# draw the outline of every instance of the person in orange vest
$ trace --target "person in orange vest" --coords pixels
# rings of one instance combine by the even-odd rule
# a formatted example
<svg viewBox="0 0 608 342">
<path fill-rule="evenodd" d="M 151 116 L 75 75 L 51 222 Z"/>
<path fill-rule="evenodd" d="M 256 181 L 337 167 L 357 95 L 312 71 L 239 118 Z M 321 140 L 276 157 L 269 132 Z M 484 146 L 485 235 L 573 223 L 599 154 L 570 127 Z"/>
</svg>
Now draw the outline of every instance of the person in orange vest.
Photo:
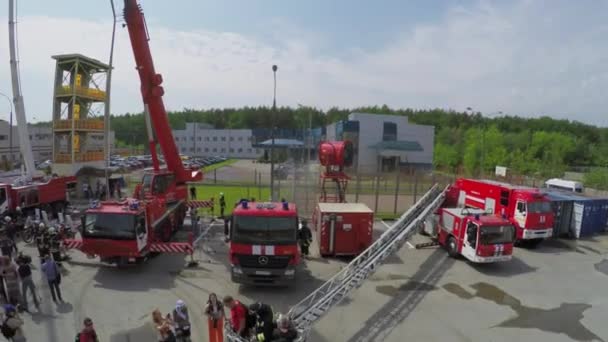
<svg viewBox="0 0 608 342">
<path fill-rule="evenodd" d="M 223 337 L 224 315 L 225 317 L 224 308 L 222 302 L 218 300 L 216 293 L 210 293 L 205 309 L 205 313 L 208 317 L 209 335 L 209 342 L 223 342 Z"/>
</svg>

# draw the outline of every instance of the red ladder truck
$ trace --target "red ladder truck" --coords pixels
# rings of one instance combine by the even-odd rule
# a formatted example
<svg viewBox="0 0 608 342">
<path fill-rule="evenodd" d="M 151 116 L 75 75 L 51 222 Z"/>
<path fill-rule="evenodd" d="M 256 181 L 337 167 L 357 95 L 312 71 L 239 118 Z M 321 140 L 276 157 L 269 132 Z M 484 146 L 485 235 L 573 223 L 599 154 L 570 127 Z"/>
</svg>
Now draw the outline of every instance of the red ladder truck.
<svg viewBox="0 0 608 342">
<path fill-rule="evenodd" d="M 293 203 L 284 202 L 276 203 L 260 203 L 243 200 L 233 209 L 231 221 L 229 254 L 231 266 L 231 277 L 233 282 L 252 285 L 290 285 L 294 283 L 296 278 L 296 268 L 300 262 L 300 253 L 297 241 L 298 223 L 298 215 L 296 207 Z"/>
<path fill-rule="evenodd" d="M 192 236 L 189 242 L 170 242 L 173 234 L 182 228 L 187 210 L 187 182 L 203 180 L 200 170 L 186 169 L 183 165 L 174 141 L 162 97 L 164 93 L 161 75 L 155 72 L 143 12 L 136 0 L 124 0 L 124 18 L 128 31 L 141 84 L 141 92 L 144 106 L 150 149 L 153 161 L 153 169 L 145 171 L 142 181 L 136 188 L 133 197 L 122 202 L 110 201 L 93 204 L 81 218 L 82 240 L 65 240 L 66 247 L 77 248 L 89 255 L 99 256 L 102 261 L 120 265 L 142 261 L 152 252 L 169 252 L 188 253 L 192 252 Z M 156 148 L 157 142 L 164 156 L 166 167 L 160 168 Z"/>
<path fill-rule="evenodd" d="M 526 242 L 533 247 L 543 240 L 552 236 L 554 216 L 549 200 L 539 189 L 522 186 L 518 186 L 490 180 L 476 180 L 463 178 L 456 181 L 448 191 L 446 202 L 454 206 L 463 207 L 479 208 L 500 215 L 505 215 L 516 228 L 516 242 Z"/>
</svg>

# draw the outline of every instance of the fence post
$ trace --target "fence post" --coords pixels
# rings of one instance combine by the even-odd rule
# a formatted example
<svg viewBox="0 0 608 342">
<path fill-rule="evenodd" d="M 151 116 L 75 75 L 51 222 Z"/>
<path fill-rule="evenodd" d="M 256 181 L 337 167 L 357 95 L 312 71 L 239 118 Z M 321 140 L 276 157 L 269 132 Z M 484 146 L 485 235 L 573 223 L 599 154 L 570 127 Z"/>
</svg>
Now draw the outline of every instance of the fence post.
<svg viewBox="0 0 608 342">
<path fill-rule="evenodd" d="M 261 192 L 261 186 L 262 188 L 261 179 L 261 173 L 258 173 L 258 181 L 257 185 L 258 189 L 258 200 L 264 202 L 265 202 L 265 199 L 262 199 Z"/>
<path fill-rule="evenodd" d="M 355 202 L 357 203 L 359 202 L 360 184 L 360 178 L 359 169 L 357 165 L 356 174 L 356 187 L 355 198 Z"/>
<path fill-rule="evenodd" d="M 257 182 L 257 178 L 258 180 L 257 173 L 257 169 L 254 169 L 254 186 Z"/>
<path fill-rule="evenodd" d="M 293 175 L 292 192 L 292 202 L 296 203 L 295 191 L 296 193 L 296 170 L 295 163 L 294 161 Z"/>
<path fill-rule="evenodd" d="M 380 183 L 380 175 L 378 174 L 376 174 L 375 185 L 375 205 L 374 210 L 377 214 L 378 210 L 379 193 Z"/>
<path fill-rule="evenodd" d="M 214 174 L 214 184 L 217 184 L 217 169 L 215 169 L 213 170 Z"/>
<path fill-rule="evenodd" d="M 400 171 L 399 169 L 397 170 L 396 179 L 395 195 L 394 204 L 394 213 L 396 216 L 397 212 L 397 207 L 399 195 L 400 181 Z"/>
<path fill-rule="evenodd" d="M 417 200 L 417 191 L 418 179 L 417 174 L 418 173 L 414 172 L 414 189 L 413 193 L 414 199 L 413 204 L 415 204 Z"/>
</svg>

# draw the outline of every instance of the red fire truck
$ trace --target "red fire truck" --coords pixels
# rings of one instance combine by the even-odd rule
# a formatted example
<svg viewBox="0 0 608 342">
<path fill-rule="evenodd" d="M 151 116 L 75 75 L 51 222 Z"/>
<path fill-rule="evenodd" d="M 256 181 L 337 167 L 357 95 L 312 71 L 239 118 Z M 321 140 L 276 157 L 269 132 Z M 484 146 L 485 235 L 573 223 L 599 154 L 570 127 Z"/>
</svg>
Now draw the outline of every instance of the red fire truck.
<svg viewBox="0 0 608 342">
<path fill-rule="evenodd" d="M 135 0 L 125 0 L 124 17 L 129 34 L 141 85 L 141 92 L 144 104 L 148 136 L 153 165 L 152 169 L 146 170 L 141 183 L 137 187 L 133 198 L 120 202 L 109 202 L 96 203 L 82 216 L 82 241 L 72 240 L 63 241 L 68 248 L 78 248 L 90 255 L 98 255 L 102 261 L 114 262 L 119 265 L 145 260 L 146 256 L 152 252 L 179 253 L 189 253 L 192 249 L 192 242 L 169 242 L 175 232 L 183 226 L 187 208 L 187 182 L 202 180 L 202 174 L 199 170 L 185 169 L 174 141 L 162 97 L 164 93 L 161 75 L 155 72 L 149 45 L 149 38 L 142 10 Z M 164 156 L 166 167 L 161 170 L 156 152 L 157 142 Z"/>
<path fill-rule="evenodd" d="M 231 222 L 229 254 L 231 266 L 231 277 L 233 282 L 254 285 L 289 285 L 295 281 L 296 274 L 296 268 L 300 261 L 300 254 L 297 241 L 298 225 L 298 215 L 296 207 L 293 203 L 284 202 L 278 203 L 261 203 L 243 201 L 233 210 Z"/>
<path fill-rule="evenodd" d="M 516 228 L 516 242 L 526 241 L 533 247 L 544 239 L 552 236 L 554 216 L 549 199 L 538 189 L 529 187 L 517 186 L 495 181 L 487 180 L 458 179 L 454 185 L 449 189 L 446 203 L 460 207 L 479 208 L 500 215 L 505 215 Z"/>
<path fill-rule="evenodd" d="M 479 263 L 490 263 L 510 260 L 512 256 L 515 233 L 515 228 L 507 219 L 494 214 L 489 214 L 482 209 L 468 208 L 439 208 L 435 231 L 432 235 L 437 237 L 437 242 L 446 248 L 449 255 L 453 257 L 461 255 L 472 262 Z"/>
<path fill-rule="evenodd" d="M 18 206 L 27 213 L 35 208 L 40 208 L 49 211 L 58 212 L 63 210 L 68 202 L 68 193 L 74 189 L 76 185 L 76 177 L 72 176 L 54 177 L 46 181 L 42 181 L 34 180 L 23 185 L 13 185 L 0 183 L 0 214 L 13 213 Z"/>
</svg>

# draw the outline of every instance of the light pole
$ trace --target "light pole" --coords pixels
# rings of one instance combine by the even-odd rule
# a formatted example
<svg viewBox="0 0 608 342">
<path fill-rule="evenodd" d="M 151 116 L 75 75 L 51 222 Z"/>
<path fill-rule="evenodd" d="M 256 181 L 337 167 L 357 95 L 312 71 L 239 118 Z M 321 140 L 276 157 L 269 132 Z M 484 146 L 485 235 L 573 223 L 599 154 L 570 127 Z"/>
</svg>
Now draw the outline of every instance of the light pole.
<svg viewBox="0 0 608 342">
<path fill-rule="evenodd" d="M 10 155 L 9 162 L 12 163 L 13 158 L 13 154 L 12 147 L 13 149 L 12 135 L 12 131 L 13 111 L 13 104 L 9 96 L 1 92 L 0 91 L 0 96 L 6 98 L 9 103 L 10 107 L 10 111 L 9 132 L 9 150 Z"/>
<path fill-rule="evenodd" d="M 271 148 L 270 159 L 271 157 L 270 183 L 271 201 L 273 202 L 275 201 L 274 176 L 274 160 L 275 140 L 275 136 L 276 112 L 276 73 L 278 69 L 277 65 L 273 65 L 272 68 L 274 80 L 273 105 L 272 110 L 273 114 L 272 117 L 273 117 L 271 125 L 272 125 L 271 130 Z"/>
</svg>

